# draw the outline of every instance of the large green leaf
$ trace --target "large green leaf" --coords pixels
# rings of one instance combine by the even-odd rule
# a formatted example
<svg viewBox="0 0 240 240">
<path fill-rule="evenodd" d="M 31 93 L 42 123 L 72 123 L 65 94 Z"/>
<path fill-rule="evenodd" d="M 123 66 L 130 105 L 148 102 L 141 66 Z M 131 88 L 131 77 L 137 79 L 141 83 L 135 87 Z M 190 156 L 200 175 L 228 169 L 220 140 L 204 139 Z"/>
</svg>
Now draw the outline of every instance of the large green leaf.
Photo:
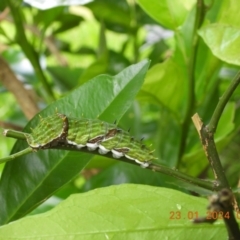
<svg viewBox="0 0 240 240">
<path fill-rule="evenodd" d="M 162 1 L 157 0 L 153 0 L 149 1 L 145 0 L 138 0 L 139 5 L 154 19 L 164 26 L 170 29 L 174 30 L 181 25 L 182 25 L 188 13 L 195 3 L 197 1 L 193 0 L 160 0 Z"/>
<path fill-rule="evenodd" d="M 198 240 L 207 239 L 227 239 L 227 233 L 223 222 L 218 222 L 218 224 L 207 224 L 195 226 L 191 223 L 191 219 L 197 216 L 206 216 L 207 200 L 187 195 L 177 191 L 169 189 L 138 185 L 131 185 L 112 186 L 91 191 L 87 193 L 73 195 L 52 210 L 43 214 L 27 217 L 0 228 L 0 234 L 2 238 L 6 240 L 27 239 L 41 239 L 64 240 L 72 239 L 95 240 L 106 239 L 123 240 L 164 239 L 194 239 Z"/>
<path fill-rule="evenodd" d="M 239 49 L 240 47 L 240 27 L 234 27 L 230 25 L 218 24 L 210 24 L 200 29 L 199 33 L 200 35 L 211 50 L 214 55 L 223 61 L 224 61 L 231 64 L 240 65 Z"/>
<path fill-rule="evenodd" d="M 0 223 L 3 224 L 22 217 L 54 193 L 55 191 L 68 182 L 82 170 L 89 161 L 93 155 L 85 153 L 63 151 L 57 150 L 47 150 L 30 154 L 11 162 L 7 163 L 2 175 L 0 186 L 0 204 L 2 207 L 0 218 Z M 150 62 L 145 60 L 138 64 L 130 66 L 119 74 L 113 77 L 106 75 L 99 76 L 89 81 L 65 97 L 53 103 L 47 108 L 41 112 L 42 116 L 53 114 L 57 108 L 59 112 L 66 114 L 68 116 L 81 118 L 83 116 L 89 118 L 99 118 L 106 121 L 112 122 L 116 119 L 120 119 L 132 103 L 143 82 L 147 70 Z M 26 142 L 18 141 L 14 147 L 12 153 L 17 152 L 27 146 Z M 28 125 L 25 129 L 27 133 L 30 127 L 34 127 L 39 119 L 37 115 Z"/>
</svg>

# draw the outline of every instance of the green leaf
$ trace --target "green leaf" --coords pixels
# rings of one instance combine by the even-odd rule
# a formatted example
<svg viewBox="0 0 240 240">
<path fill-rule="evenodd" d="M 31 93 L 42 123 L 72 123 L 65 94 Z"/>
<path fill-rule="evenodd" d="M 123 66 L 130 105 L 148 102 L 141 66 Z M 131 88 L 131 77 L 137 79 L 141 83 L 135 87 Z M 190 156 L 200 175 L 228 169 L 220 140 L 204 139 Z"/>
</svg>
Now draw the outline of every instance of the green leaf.
<svg viewBox="0 0 240 240">
<path fill-rule="evenodd" d="M 89 7 L 97 19 L 103 20 L 106 25 L 106 27 L 109 27 L 112 31 L 123 32 L 131 32 L 129 31 L 131 24 L 131 18 L 130 9 L 128 4 L 126 1 L 104 0 L 100 0 L 96 1 L 93 1 L 85 6 Z M 114 9 L 114 15 L 113 13 L 112 15 L 113 11 Z"/>
<path fill-rule="evenodd" d="M 207 200 L 187 195 L 177 191 L 169 189 L 138 185 L 128 185 L 113 186 L 95 190 L 82 194 L 77 194 L 73 195 L 52 210 L 46 213 L 27 217 L 0 228 L 0 236 L 6 240 L 23 239 L 41 239 L 64 240 L 77 239 L 92 240 L 109 239 L 122 240 L 135 239 L 139 240 L 144 239 L 193 239 L 199 240 L 206 239 L 227 239 L 227 232 L 222 221 L 215 224 L 192 225 L 191 219 L 197 216 L 206 216 Z"/>
<path fill-rule="evenodd" d="M 229 102 L 226 106 L 221 116 L 220 120 L 218 124 L 217 130 L 215 136 L 215 142 L 219 142 L 221 140 L 225 139 L 234 129 L 234 118 L 236 106 L 235 103 L 231 102 Z"/>
<path fill-rule="evenodd" d="M 160 106 L 162 105 L 169 109 L 177 115 L 182 112 L 183 114 L 186 100 L 186 82 L 187 78 L 185 70 L 173 59 L 169 59 L 164 62 L 159 64 L 154 65 L 148 72 L 142 89 L 145 93 L 149 94 L 152 98 L 157 100 Z"/>
<path fill-rule="evenodd" d="M 153 0 L 149 1 L 145 0 L 138 0 L 139 5 L 154 19 L 162 25 L 170 29 L 174 30 L 178 27 L 182 25 L 188 13 L 196 2 L 195 0 L 160 0 L 162 1 L 157 0 Z"/>
<path fill-rule="evenodd" d="M 38 25 L 43 24 L 45 28 L 49 27 L 57 18 L 63 18 L 64 14 L 64 7 L 56 7 L 58 8 L 53 8 L 43 11 L 38 11 L 36 15 L 37 16 L 34 16 L 35 23 Z"/>
<path fill-rule="evenodd" d="M 230 25 L 218 24 L 211 24 L 204 27 L 199 30 L 199 35 L 200 35 L 211 50 L 214 55 L 223 61 L 224 61 L 231 64 L 240 65 L 239 49 L 240 47 L 240 27 L 234 27 Z"/>
<path fill-rule="evenodd" d="M 55 84 L 59 84 L 62 88 L 65 91 L 73 88 L 79 85 L 79 78 L 83 72 L 84 70 L 80 68 L 72 68 L 61 66 L 48 66 L 47 69 L 50 73 L 56 80 L 55 79 Z"/>
<path fill-rule="evenodd" d="M 2 175 L 0 186 L 0 203 L 2 210 L 0 217 L 0 223 L 3 224 L 21 217 L 25 215 L 50 196 L 63 185 L 67 183 L 82 170 L 92 157 L 93 155 L 85 153 L 71 151 L 49 150 L 44 150 L 20 158 L 14 161 L 7 163 Z M 40 113 L 43 117 L 55 112 L 57 107 L 59 112 L 66 114 L 68 116 L 79 118 L 83 116 L 87 118 L 99 118 L 106 121 L 112 122 L 116 119 L 120 119 L 132 103 L 143 82 L 147 70 L 149 65 L 149 61 L 145 60 L 137 64 L 130 66 L 114 77 L 106 75 L 99 76 L 89 81 L 68 95 L 52 104 Z M 12 153 L 18 152 L 27 146 L 26 142 L 18 141 L 13 149 Z M 30 127 L 34 127 L 39 120 L 37 115 L 28 125 L 24 130 L 28 133 Z"/>
<path fill-rule="evenodd" d="M 226 0 L 222 0 L 214 2 L 214 5 L 220 9 L 218 10 L 220 14 L 219 15 L 218 22 L 221 23 L 228 24 L 232 26 L 240 27 L 239 17 L 239 13 L 238 9 L 240 8 L 240 1 L 236 0 L 230 0 L 232 1 Z"/>
<path fill-rule="evenodd" d="M 159 120 L 158 126 L 158 130 L 159 134 L 157 136 L 157 146 L 156 150 L 158 158 L 158 160 L 155 160 L 160 163 L 174 168 L 176 166 L 179 156 L 178 157 L 179 152 L 181 133 L 181 125 L 178 119 L 171 112 L 166 109 L 162 108 L 161 111 L 161 116 Z"/>
<path fill-rule="evenodd" d="M 99 59 L 94 62 L 89 66 L 85 70 L 80 77 L 79 83 L 80 82 L 82 84 L 86 82 L 94 76 L 101 74 L 105 72 L 107 72 L 108 63 L 105 58 L 100 58 L 102 59 Z"/>
<path fill-rule="evenodd" d="M 159 162 L 164 164 L 170 167 L 175 167 L 179 157 L 179 150 L 181 134 L 181 126 L 180 122 L 183 118 L 185 113 L 187 98 L 187 76 L 186 69 L 179 62 L 177 62 L 176 58 L 171 58 L 162 63 L 154 65 L 148 72 L 144 84 L 140 93 L 140 99 L 144 98 L 154 103 L 161 107 L 161 112 L 159 120 L 157 139 L 157 147 L 156 151 Z"/>
</svg>

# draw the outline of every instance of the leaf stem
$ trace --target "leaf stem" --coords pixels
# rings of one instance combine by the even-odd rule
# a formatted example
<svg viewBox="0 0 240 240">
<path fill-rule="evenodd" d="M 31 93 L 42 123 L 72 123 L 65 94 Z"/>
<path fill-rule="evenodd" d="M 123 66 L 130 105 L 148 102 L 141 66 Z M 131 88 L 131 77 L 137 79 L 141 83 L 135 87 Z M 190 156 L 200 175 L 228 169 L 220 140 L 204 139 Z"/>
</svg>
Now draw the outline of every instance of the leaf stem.
<svg viewBox="0 0 240 240">
<path fill-rule="evenodd" d="M 214 133 L 215 133 L 219 120 L 226 105 L 233 93 L 235 89 L 236 89 L 240 82 L 240 71 L 239 71 L 231 83 L 228 88 L 220 99 L 215 109 L 211 119 L 207 127 L 208 127 L 209 132 Z"/>
<path fill-rule="evenodd" d="M 214 182 L 207 181 L 190 176 L 180 172 L 175 169 L 170 168 L 166 166 L 153 163 L 152 163 L 145 169 L 149 169 L 155 172 L 157 172 L 174 177 L 191 184 L 197 186 L 213 191 L 217 190 L 218 188 L 218 184 Z M 139 166 L 139 164 L 134 161 L 129 159 L 125 157 L 122 157 L 118 159 L 113 158 L 111 153 L 110 152 L 103 156 L 105 156 L 112 159 L 121 161 L 129 163 L 135 165 Z M 89 153 L 89 152 L 86 148 L 76 149 L 70 148 L 66 146 L 60 147 L 56 147 L 59 149 L 63 149 L 68 150 L 85 152 Z M 91 151 L 92 154 L 94 154 L 102 156 L 96 149 L 95 151 Z"/>
<path fill-rule="evenodd" d="M 0 160 L 0 164 L 16 159 L 16 158 L 27 154 L 34 151 L 33 150 L 31 147 L 29 147 L 21 151 L 14 154 L 10 155 L 7 157 L 1 158 Z"/>
<path fill-rule="evenodd" d="M 214 191 L 218 190 L 218 184 L 215 182 L 207 181 L 190 176 L 180 172 L 177 170 L 170 168 L 169 167 L 153 163 L 152 163 L 145 169 L 149 169 L 155 172 L 163 173 L 164 174 L 174 177 L 186 182 L 209 190 Z M 122 157 L 118 159 L 116 159 L 112 157 L 112 153 L 108 152 L 110 153 L 105 154 L 104 156 L 112 159 L 121 161 L 129 163 L 135 165 L 139 166 L 139 164 L 134 161 L 129 159 L 125 157 Z M 52 149 L 60 149 L 73 151 L 77 151 L 89 153 L 89 150 L 87 150 L 87 148 L 76 149 L 65 145 L 66 146 L 62 146 L 52 147 Z M 90 152 L 92 154 L 102 156 L 98 151 L 99 150 L 95 150 Z"/>
<path fill-rule="evenodd" d="M 26 140 L 26 133 L 22 132 L 9 129 L 4 129 L 3 134 L 4 136 L 13 138 L 22 140 Z"/>
<path fill-rule="evenodd" d="M 148 168 L 154 171 L 155 172 L 159 172 L 176 178 L 189 183 L 209 190 L 214 191 L 218 188 L 216 183 L 214 182 L 207 181 L 190 176 L 185 174 L 178 171 L 165 166 L 152 163 Z"/>
</svg>

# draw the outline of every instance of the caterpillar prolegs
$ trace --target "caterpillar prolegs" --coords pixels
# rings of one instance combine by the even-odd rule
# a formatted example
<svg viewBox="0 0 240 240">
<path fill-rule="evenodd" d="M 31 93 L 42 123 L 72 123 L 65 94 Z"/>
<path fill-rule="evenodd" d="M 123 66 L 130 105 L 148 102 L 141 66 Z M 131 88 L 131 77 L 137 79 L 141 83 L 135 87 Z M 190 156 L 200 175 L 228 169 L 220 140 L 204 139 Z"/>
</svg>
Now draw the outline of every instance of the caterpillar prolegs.
<svg viewBox="0 0 240 240">
<path fill-rule="evenodd" d="M 143 144 L 141 140 L 137 140 L 130 136 L 129 132 L 123 130 L 119 128 L 114 124 L 110 124 L 99 120 L 95 120 L 80 118 L 82 119 L 69 118 L 63 114 L 59 113 L 44 118 L 40 118 L 40 122 L 37 127 L 33 129 L 31 134 L 26 134 L 27 141 L 30 147 L 34 149 L 42 149 L 60 146 L 66 146 L 78 149 L 85 147 L 90 151 L 98 150 L 100 154 L 105 154 L 111 151 L 114 158 L 120 158 L 124 156 L 129 159 L 134 161 L 142 167 L 148 167 L 151 162 L 156 158 L 152 155 L 152 151 Z"/>
</svg>

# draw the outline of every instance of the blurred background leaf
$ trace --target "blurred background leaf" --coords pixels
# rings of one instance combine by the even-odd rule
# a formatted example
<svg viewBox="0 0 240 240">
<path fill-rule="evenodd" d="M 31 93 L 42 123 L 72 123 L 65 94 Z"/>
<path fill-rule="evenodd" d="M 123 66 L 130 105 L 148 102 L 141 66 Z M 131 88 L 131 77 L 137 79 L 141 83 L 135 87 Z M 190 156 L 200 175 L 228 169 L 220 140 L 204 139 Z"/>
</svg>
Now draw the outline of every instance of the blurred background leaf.
<svg viewBox="0 0 240 240">
<path fill-rule="evenodd" d="M 188 104 L 189 78 L 189 61 L 192 51 L 193 32 L 196 13 L 196 1 L 165 1 L 99 0 L 95 1 L 15 1 L 12 8 L 8 8 L 10 1 L 0 1 L 0 47 L 1 57 L 6 61 L 15 77 L 22 85 L 43 116 L 52 113 L 56 108 L 66 114 L 78 117 L 98 118 L 111 122 L 118 121 L 120 127 L 127 130 L 131 127 L 131 134 L 138 139 L 144 137 L 146 144 L 154 146 L 157 162 L 193 176 L 208 180 L 214 177 L 204 153 L 196 131 L 191 121 L 187 132 L 183 125 Z M 94 189 L 116 184 L 128 183 L 143 184 L 177 189 L 184 192 L 204 195 L 210 192 L 183 183 L 173 178 L 98 156 L 60 151 L 50 152 L 46 151 L 27 156 L 17 162 L 1 167 L 1 200 L 3 204 L 2 222 L 18 218 L 34 209 L 33 214 L 49 210 L 73 193 L 81 193 Z M 194 70 L 195 82 L 195 101 L 191 112 L 198 112 L 204 123 L 208 123 L 218 101 L 239 69 L 238 47 L 240 23 L 238 15 L 239 0 L 225 0 L 213 1 L 203 0 L 208 7 L 202 26 L 199 30 L 199 42 L 196 54 L 196 65 Z M 220 153 L 225 172 L 233 189 L 237 189 L 239 177 L 239 132 L 240 120 L 239 101 L 240 92 L 239 87 L 231 98 L 222 115 L 216 134 L 217 147 Z M 29 109 L 22 109 L 16 99 L 16 94 L 19 90 L 15 88 L 9 89 L 4 82 L 6 75 L 0 69 L 0 128 L 10 124 L 13 128 L 22 129 L 27 125 L 26 130 L 35 126 L 37 117 L 24 114 Z M 143 85 L 139 92 L 144 75 L 142 71 L 140 83 L 136 78 L 130 86 L 121 88 L 121 84 L 126 78 L 126 74 L 120 75 L 116 85 L 111 85 L 114 78 L 108 75 L 117 76 L 122 71 L 130 73 L 129 66 L 141 62 L 146 68 L 147 62 L 141 60 L 148 58 L 152 60 Z M 54 166 L 63 159 L 68 159 L 67 167 L 62 167 L 61 177 L 58 170 L 50 182 L 39 180 L 36 173 Z M 1 156 L 7 156 L 14 143 L 12 139 L 1 138 Z M 30 189 L 39 189 L 38 195 L 25 201 Z M 107 91 L 110 85 L 114 89 L 123 88 L 119 96 Z M 41 78 L 32 64 L 38 62 L 42 73 Z M 33 49 L 33 54 L 30 58 L 26 53 L 26 45 Z M 16 151 L 26 146 L 18 142 L 12 151 Z M 36 208 L 43 200 L 54 194 L 47 202 Z M 18 13 L 19 21 L 15 21 L 14 11 Z M 23 35 L 15 35 L 23 27 Z M 18 183 L 21 188 L 7 186 Z M 21 43 L 24 35 L 28 42 Z M 86 86 L 91 85 L 91 91 L 86 90 Z M 21 186 L 23 179 L 28 180 Z M 14 171 L 9 171 L 12 164 Z M 185 146 L 181 153 L 183 141 Z M 80 157 L 86 160 L 79 162 Z M 102 84 L 106 80 L 108 84 Z"/>
</svg>

